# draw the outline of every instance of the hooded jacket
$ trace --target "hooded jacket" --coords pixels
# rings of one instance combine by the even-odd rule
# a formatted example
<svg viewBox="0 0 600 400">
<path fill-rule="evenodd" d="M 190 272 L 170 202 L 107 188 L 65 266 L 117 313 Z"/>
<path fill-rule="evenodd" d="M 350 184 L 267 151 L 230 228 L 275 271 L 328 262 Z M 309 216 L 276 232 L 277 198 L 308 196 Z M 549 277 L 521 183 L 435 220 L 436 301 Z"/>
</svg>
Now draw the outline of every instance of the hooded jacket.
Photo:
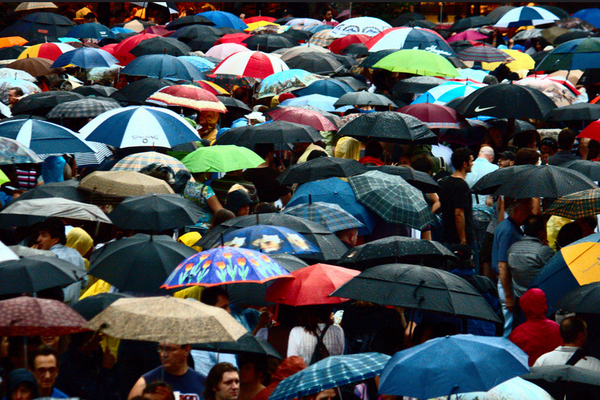
<svg viewBox="0 0 600 400">
<path fill-rule="evenodd" d="M 271 378 L 270 384 L 267 386 L 256 395 L 253 400 L 268 400 L 272 393 L 282 380 L 306 368 L 307 367 L 301 356 L 290 356 L 283 360 Z"/>
<path fill-rule="evenodd" d="M 31 390 L 33 399 L 39 397 L 38 386 L 37 381 L 33 373 L 28 370 L 24 368 L 20 368 L 12 371 L 9 375 L 7 379 L 6 394 L 6 399 L 10 399 L 14 391 L 18 388 L 20 384 L 26 384 Z"/>
<path fill-rule="evenodd" d="M 545 316 L 548 310 L 546 297 L 544 292 L 540 289 L 534 288 L 527 291 L 519 300 L 519 306 L 525 315 L 527 320 L 512 331 L 509 337 L 509 339 L 529 355 L 529 366 L 532 366 L 540 356 L 548 352 L 552 351 L 557 347 L 563 345 L 563 340 L 560 334 L 559 325 L 555 322 L 548 319 Z"/>
</svg>

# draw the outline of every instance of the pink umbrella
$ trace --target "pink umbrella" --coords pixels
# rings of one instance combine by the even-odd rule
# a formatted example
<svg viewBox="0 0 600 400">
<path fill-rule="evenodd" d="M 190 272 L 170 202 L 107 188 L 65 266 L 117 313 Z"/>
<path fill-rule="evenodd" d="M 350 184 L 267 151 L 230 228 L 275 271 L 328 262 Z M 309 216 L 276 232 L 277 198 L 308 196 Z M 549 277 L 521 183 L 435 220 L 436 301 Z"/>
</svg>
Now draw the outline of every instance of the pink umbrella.
<svg viewBox="0 0 600 400">
<path fill-rule="evenodd" d="M 164 25 L 155 25 L 147 28 L 142 31 L 142 33 L 145 33 L 159 35 L 165 37 L 169 36 L 174 33 L 174 32 L 175 31 L 166 29 Z"/>
<path fill-rule="evenodd" d="M 451 42 L 462 40 L 480 40 L 489 39 L 489 36 L 485 35 L 481 33 L 476 30 L 466 30 L 464 31 L 459 33 L 451 36 L 446 41 L 450 43 Z"/>
<path fill-rule="evenodd" d="M 438 128 L 459 129 L 467 126 L 468 124 L 465 118 L 460 115 L 457 111 L 449 107 L 432 103 L 419 103 L 411 105 L 407 105 L 395 111 L 414 116 L 426 124 L 431 129 Z"/>
<path fill-rule="evenodd" d="M 234 75 L 244 77 L 249 77 L 259 79 L 263 79 L 272 74 L 289 69 L 289 67 L 279 58 L 270 54 L 259 51 L 251 51 L 245 48 L 246 51 L 240 51 L 229 56 L 219 63 L 211 72 L 213 74 L 219 74 Z M 225 44 L 229 46 L 234 44 Z"/>
<path fill-rule="evenodd" d="M 241 44 L 233 43 L 225 43 L 223 44 L 219 44 L 212 47 L 204 54 L 207 56 L 212 57 L 223 60 L 224 59 L 235 53 L 240 52 L 250 51 L 251 50 Z"/>
<path fill-rule="evenodd" d="M 321 113 L 315 111 L 292 107 L 287 107 L 278 109 L 271 112 L 268 114 L 276 121 L 284 121 L 308 125 L 320 131 L 337 131 L 338 129 L 336 125 Z"/>
</svg>

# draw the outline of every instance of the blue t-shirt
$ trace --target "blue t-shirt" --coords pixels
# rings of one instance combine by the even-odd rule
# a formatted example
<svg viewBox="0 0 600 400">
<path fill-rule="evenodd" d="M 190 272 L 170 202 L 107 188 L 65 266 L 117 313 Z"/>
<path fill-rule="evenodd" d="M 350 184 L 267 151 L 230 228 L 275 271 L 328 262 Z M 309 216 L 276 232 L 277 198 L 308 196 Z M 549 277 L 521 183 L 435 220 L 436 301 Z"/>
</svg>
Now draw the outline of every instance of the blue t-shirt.
<svg viewBox="0 0 600 400">
<path fill-rule="evenodd" d="M 160 366 L 150 371 L 142 376 L 147 384 L 156 381 L 164 381 L 172 387 L 173 391 L 180 392 L 180 400 L 201 400 L 206 378 L 190 367 L 185 374 L 179 376 L 177 375 L 173 375 L 165 371 L 162 366 Z"/>
<path fill-rule="evenodd" d="M 511 245 L 519 240 L 523 235 L 522 231 L 510 217 L 508 217 L 499 223 L 494 233 L 494 237 L 492 249 L 492 268 L 496 274 L 499 274 L 499 270 L 498 266 L 499 262 L 508 262 L 508 251 Z"/>
<path fill-rule="evenodd" d="M 58 389 L 54 387 L 50 397 L 53 398 L 66 399 L 71 397 L 67 395 Z"/>
</svg>

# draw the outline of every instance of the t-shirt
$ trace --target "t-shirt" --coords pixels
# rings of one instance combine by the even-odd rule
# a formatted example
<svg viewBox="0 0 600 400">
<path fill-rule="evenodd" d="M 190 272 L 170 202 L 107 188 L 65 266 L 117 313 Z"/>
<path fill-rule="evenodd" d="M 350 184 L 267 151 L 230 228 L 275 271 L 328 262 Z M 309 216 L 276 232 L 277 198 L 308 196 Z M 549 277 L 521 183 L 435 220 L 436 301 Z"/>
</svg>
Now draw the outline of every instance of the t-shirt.
<svg viewBox="0 0 600 400">
<path fill-rule="evenodd" d="M 472 214 L 472 198 L 469 186 L 464 179 L 449 176 L 438 181 L 440 188 L 438 194 L 440 199 L 443 224 L 443 242 L 456 244 L 461 243 L 457 232 L 455 220 L 455 209 L 460 208 L 464 209 L 465 221 L 465 231 L 467 243 L 473 243 L 474 237 Z"/>
<path fill-rule="evenodd" d="M 174 392 L 180 392 L 179 400 L 201 400 L 206 378 L 192 368 L 188 368 L 187 372 L 182 375 L 173 375 L 165 371 L 162 366 L 160 366 L 150 371 L 142 376 L 147 384 L 156 381 L 164 381 L 170 385 Z"/>
<path fill-rule="evenodd" d="M 508 251 L 511 246 L 522 238 L 523 234 L 521 230 L 512 219 L 509 217 L 499 223 L 494 234 L 494 238 L 492 246 L 492 262 L 491 266 L 495 273 L 499 274 L 499 268 L 498 266 L 499 262 L 508 262 Z"/>
</svg>

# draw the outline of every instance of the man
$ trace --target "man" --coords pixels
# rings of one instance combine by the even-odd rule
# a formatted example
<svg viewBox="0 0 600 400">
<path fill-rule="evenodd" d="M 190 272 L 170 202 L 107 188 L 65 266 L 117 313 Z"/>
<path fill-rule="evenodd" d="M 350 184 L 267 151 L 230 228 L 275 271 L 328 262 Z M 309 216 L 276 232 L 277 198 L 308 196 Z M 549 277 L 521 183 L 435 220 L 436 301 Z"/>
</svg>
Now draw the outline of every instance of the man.
<svg viewBox="0 0 600 400">
<path fill-rule="evenodd" d="M 564 318 L 560 325 L 560 333 L 564 342 L 564 346 L 559 346 L 554 350 L 539 357 L 534 364 L 534 366 L 556 365 L 564 365 L 568 363 L 577 367 L 588 369 L 593 371 L 600 372 L 600 360 L 593 357 L 585 356 L 580 349 L 586 344 L 588 336 L 587 327 L 585 321 L 581 317 L 575 316 Z"/>
<path fill-rule="evenodd" d="M 226 362 L 222 362 L 215 365 L 210 371 L 206 380 L 206 386 L 203 394 L 204 396 L 204 400 L 237 400 L 239 395 L 239 389 L 240 381 L 238 368 L 231 364 Z"/>
<path fill-rule="evenodd" d="M 240 383 L 238 400 L 253 400 L 255 396 L 265 388 L 262 382 L 267 374 L 267 361 L 264 355 L 257 354 L 240 354 L 238 357 L 239 375 Z"/>
<path fill-rule="evenodd" d="M 347 249 L 349 249 L 356 246 L 358 242 L 358 228 L 351 228 L 335 232 L 336 236 L 343 242 Z"/>
<path fill-rule="evenodd" d="M 8 99 L 9 107 L 13 107 L 16 103 L 18 103 L 20 99 L 24 94 L 23 90 L 19 87 L 14 87 L 9 90 L 8 95 Z"/>
<path fill-rule="evenodd" d="M 230 189 L 234 184 L 238 184 L 247 189 L 253 203 L 258 203 L 258 197 L 256 188 L 252 182 L 248 181 L 243 178 L 243 169 L 226 173 L 222 178 L 214 179 L 210 184 L 210 186 L 213 190 L 217 198 L 221 204 L 225 204 L 227 195 Z"/>
<path fill-rule="evenodd" d="M 499 168 L 510 167 L 508 166 L 513 166 L 515 162 L 515 157 L 516 157 L 514 152 L 508 150 L 501 153 L 500 152 L 498 163 Z"/>
<path fill-rule="evenodd" d="M 577 134 L 577 132 L 569 128 L 565 128 L 559 133 L 558 138 L 558 151 L 553 155 L 548 158 L 548 165 L 560 165 L 569 161 L 577 160 L 581 158 L 572 153 L 572 148 L 574 144 Z"/>
<path fill-rule="evenodd" d="M 333 13 L 331 9 L 327 9 L 324 15 L 324 19 L 322 22 L 323 24 L 328 25 L 332 27 L 339 25 L 339 23 L 337 20 L 333 19 Z"/>
<path fill-rule="evenodd" d="M 58 361 L 56 351 L 53 347 L 46 345 L 40 345 L 32 354 L 30 365 L 37 382 L 40 397 L 64 398 L 68 398 L 70 397 L 58 389 L 54 387 L 59 371 Z"/>
<path fill-rule="evenodd" d="M 182 399 L 189 400 L 200 400 L 205 387 L 205 377 L 200 374 L 196 371 L 188 366 L 187 360 L 191 350 L 191 345 L 180 345 L 162 342 L 158 347 L 158 351 L 162 361 L 162 365 L 141 376 L 131 390 L 128 396 L 128 400 L 141 395 L 147 384 L 156 381 L 164 381 L 170 385 L 174 391 L 179 392 Z"/>
</svg>

